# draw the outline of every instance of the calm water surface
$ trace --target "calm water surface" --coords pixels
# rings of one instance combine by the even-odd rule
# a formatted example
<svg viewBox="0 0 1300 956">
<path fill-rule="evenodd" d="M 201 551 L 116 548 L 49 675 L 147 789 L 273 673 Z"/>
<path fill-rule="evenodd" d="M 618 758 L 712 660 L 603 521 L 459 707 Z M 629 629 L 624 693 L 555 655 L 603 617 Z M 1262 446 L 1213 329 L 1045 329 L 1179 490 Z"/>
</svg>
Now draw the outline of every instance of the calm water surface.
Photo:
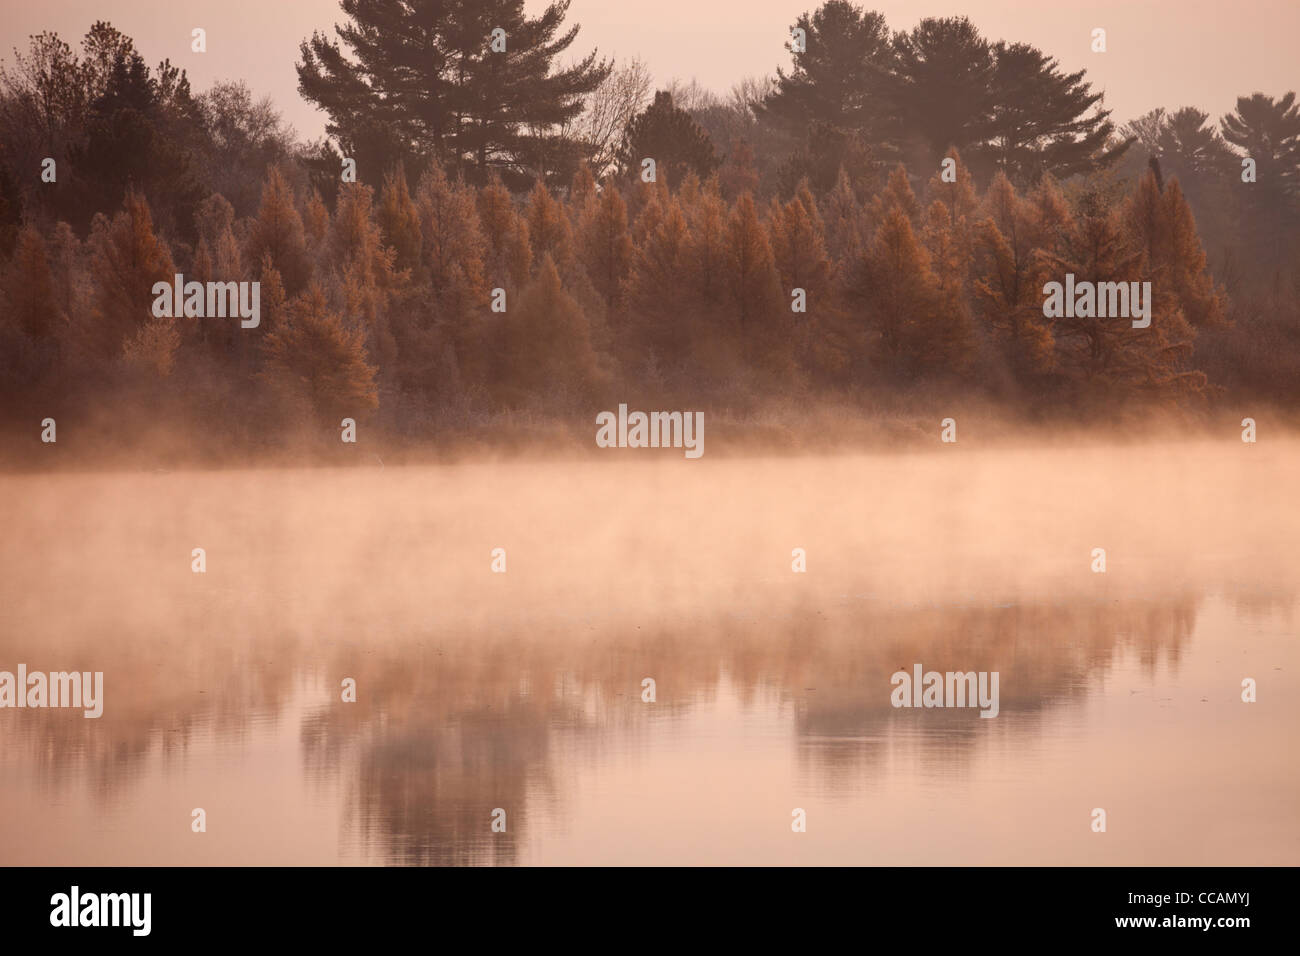
<svg viewBox="0 0 1300 956">
<path fill-rule="evenodd" d="M 1224 443 L 741 461 L 661 459 L 380 469 L 0 476 L 0 670 L 103 670 L 105 716 L 87 721 L 78 710 L 0 710 L 0 864 L 771 864 L 1300 864 L 1297 612 L 1300 447 Z M 927 669 L 999 671 L 1001 713 L 891 708 L 889 675 L 919 662 Z M 207 573 L 191 573 L 191 548 L 206 548 Z M 1107 573 L 1091 573 L 1092 548 L 1107 548 Z M 1107 809 L 1107 833 L 1090 832 L 1092 808 Z M 790 572 L 792 548 L 806 549 L 808 573 Z M 494 547 L 507 549 L 507 573 L 490 572 Z M 807 811 L 807 833 L 791 833 L 792 809 Z M 1241 702 L 1241 681 L 1257 681 L 1258 703 Z M 207 833 L 190 832 L 193 808 L 206 810 Z M 343 679 L 357 681 L 357 703 L 341 701 Z M 493 809 L 506 810 L 506 833 L 492 833 Z M 641 701 L 645 677 L 656 680 L 656 702 Z"/>
</svg>

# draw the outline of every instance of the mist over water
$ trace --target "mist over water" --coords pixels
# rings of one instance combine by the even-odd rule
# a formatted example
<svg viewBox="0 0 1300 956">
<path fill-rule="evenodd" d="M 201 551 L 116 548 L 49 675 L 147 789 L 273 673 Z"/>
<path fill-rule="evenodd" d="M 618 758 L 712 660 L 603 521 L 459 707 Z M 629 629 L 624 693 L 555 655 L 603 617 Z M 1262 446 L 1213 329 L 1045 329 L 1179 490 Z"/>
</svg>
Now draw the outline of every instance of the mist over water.
<svg viewBox="0 0 1300 956">
<path fill-rule="evenodd" d="M 0 476 L 0 669 L 104 671 L 104 717 L 87 721 L 78 710 L 0 709 L 0 860 L 6 864 L 757 863 L 952 864 L 1300 864 L 1300 783 L 1292 748 L 1300 711 L 1296 646 L 1300 443 L 1284 439 L 1247 445 L 1232 441 L 982 449 L 970 446 L 881 455 L 698 459 L 620 451 L 590 460 L 336 469 Z M 889 675 L 919 663 L 928 670 L 999 671 L 1002 701 L 996 720 L 971 709 L 893 709 Z M 794 807 L 808 811 L 807 834 L 790 833 Z M 1092 808 L 1107 809 L 1107 833 L 1090 832 Z M 807 574 L 791 573 L 791 549 L 807 551 Z M 1258 703 L 1241 702 L 1241 681 L 1258 681 Z M 491 573 L 491 550 L 506 549 L 507 573 Z M 357 680 L 357 703 L 341 702 L 340 681 Z M 207 833 L 190 832 L 193 808 L 207 811 Z M 191 573 L 194 547 L 206 549 L 207 573 Z M 1106 548 L 1107 573 L 1089 570 L 1096 547 Z M 493 809 L 506 809 L 507 832 L 491 832 Z M 640 699 L 645 677 L 656 680 L 656 702 Z"/>
</svg>

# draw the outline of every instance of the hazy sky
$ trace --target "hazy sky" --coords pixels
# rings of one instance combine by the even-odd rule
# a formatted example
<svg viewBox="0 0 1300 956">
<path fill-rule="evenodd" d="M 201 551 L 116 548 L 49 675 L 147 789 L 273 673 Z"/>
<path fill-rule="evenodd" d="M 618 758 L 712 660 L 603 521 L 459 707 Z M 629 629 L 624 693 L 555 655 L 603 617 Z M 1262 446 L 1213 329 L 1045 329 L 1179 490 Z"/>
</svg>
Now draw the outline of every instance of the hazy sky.
<svg viewBox="0 0 1300 956">
<path fill-rule="evenodd" d="M 1294 42 L 1300 34 L 1300 0 L 1086 0 L 1080 3 L 1057 0 L 876 0 L 862 5 L 882 11 L 893 29 L 910 29 L 922 16 L 967 14 L 987 37 L 1031 42 L 1058 58 L 1065 70 L 1086 69 L 1120 123 L 1158 106 L 1196 105 L 1218 116 L 1234 107 L 1235 96 L 1261 90 L 1275 96 L 1300 86 Z M 0 27 L 0 52 L 8 62 L 15 46 L 25 46 L 28 34 L 54 29 L 75 46 L 95 19 L 106 19 L 133 38 L 151 65 L 166 57 L 188 70 L 195 89 L 202 91 L 215 79 L 243 78 L 258 95 L 269 94 L 302 136 L 313 137 L 323 133 L 325 117 L 299 98 L 294 67 L 300 41 L 316 29 L 329 30 L 341 16 L 337 0 L 47 0 L 22 3 L 3 0 L 6 8 Z M 806 0 L 573 0 L 568 20 L 583 27 L 571 51 L 597 49 L 621 59 L 639 54 L 661 83 L 677 75 L 725 93 L 739 77 L 768 73 L 789 61 L 783 46 L 795 15 L 818 4 Z M 208 32 L 208 53 L 190 52 L 190 30 L 198 25 Z M 1108 53 L 1090 52 L 1090 32 L 1095 26 L 1107 29 Z M 531 12 L 544 8 L 546 0 L 528 0 Z"/>
</svg>

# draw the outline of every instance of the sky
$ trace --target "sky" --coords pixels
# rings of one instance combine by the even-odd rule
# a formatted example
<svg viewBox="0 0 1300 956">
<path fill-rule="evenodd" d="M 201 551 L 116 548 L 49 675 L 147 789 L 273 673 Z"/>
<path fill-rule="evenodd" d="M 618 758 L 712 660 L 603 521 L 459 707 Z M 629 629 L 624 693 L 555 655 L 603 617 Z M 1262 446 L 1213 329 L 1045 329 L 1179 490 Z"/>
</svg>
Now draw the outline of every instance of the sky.
<svg viewBox="0 0 1300 956">
<path fill-rule="evenodd" d="M 1158 107 L 1198 106 L 1217 117 L 1232 109 L 1238 95 L 1261 91 L 1277 96 L 1300 86 L 1294 41 L 1300 34 L 1300 0 L 1086 0 L 948 0 L 944 2 L 868 1 L 862 5 L 883 12 L 892 29 L 909 29 L 924 16 L 968 15 L 987 38 L 1029 42 L 1058 58 L 1064 70 L 1085 69 L 1119 123 Z M 25 48 L 28 35 L 51 29 L 75 46 L 95 19 L 105 19 L 133 38 L 151 66 L 166 57 L 187 70 L 197 92 L 219 79 L 244 79 L 258 96 L 268 95 L 304 139 L 323 135 L 326 117 L 298 95 L 295 69 L 300 42 L 315 30 L 330 32 L 342 16 L 337 0 L 47 0 L 24 3 L 8 0 L 0 27 L 0 54 L 9 63 L 15 46 Z M 740 78 L 767 74 L 790 61 L 783 47 L 795 17 L 818 3 L 806 0 L 572 0 L 568 21 L 583 27 L 570 52 L 586 54 L 592 47 L 620 61 L 639 55 L 661 85 L 676 76 L 724 93 Z M 207 53 L 191 52 L 191 30 L 199 26 L 207 32 Z M 1091 51 L 1091 32 L 1097 26 L 1107 31 L 1107 53 Z M 526 0 L 533 14 L 546 7 L 546 0 Z"/>
</svg>

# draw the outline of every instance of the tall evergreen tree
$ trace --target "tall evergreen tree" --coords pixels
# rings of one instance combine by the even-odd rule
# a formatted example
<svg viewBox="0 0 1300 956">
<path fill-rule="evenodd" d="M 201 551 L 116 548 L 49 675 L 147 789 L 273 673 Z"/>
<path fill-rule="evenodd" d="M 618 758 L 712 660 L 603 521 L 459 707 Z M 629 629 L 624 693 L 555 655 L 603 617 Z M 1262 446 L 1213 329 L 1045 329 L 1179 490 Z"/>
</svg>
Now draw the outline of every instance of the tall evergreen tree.
<svg viewBox="0 0 1300 956">
<path fill-rule="evenodd" d="M 384 170 L 405 154 L 436 160 L 450 171 L 482 184 L 493 169 L 520 180 L 536 177 L 543 156 L 552 152 L 559 128 L 581 112 L 584 98 L 604 80 L 612 67 L 593 52 L 562 69 L 554 63 L 575 41 L 579 27 L 562 28 L 571 0 L 554 0 L 538 17 L 528 17 L 523 0 L 339 0 L 348 21 L 336 28 L 342 45 L 318 32 L 301 44 L 301 62 L 297 65 L 300 93 L 330 114 L 327 130 L 362 169 Z M 493 30 L 504 30 L 504 51 L 493 50 Z"/>
<path fill-rule="evenodd" d="M 994 48 L 996 64 L 992 94 L 993 111 L 990 133 L 981 150 L 995 170 L 1002 171 L 1017 185 L 1032 185 L 1047 173 L 1059 180 L 1106 167 L 1121 157 L 1133 140 L 1127 137 L 1110 143 L 1115 126 L 1109 119 L 1110 111 L 1101 108 L 1102 92 L 1092 92 L 1090 84 L 1084 81 L 1085 71 L 1062 73 L 1057 60 L 1028 44 L 999 42 Z"/>
<path fill-rule="evenodd" d="M 655 161 L 656 179 L 673 187 L 679 187 L 689 173 L 705 178 L 718 167 L 718 160 L 708 133 L 689 113 L 675 106 L 670 92 L 662 90 L 655 94 L 653 103 L 631 120 L 626 131 L 619 155 L 624 175 L 638 175 L 642 168 L 642 160 L 649 158 Z"/>
<path fill-rule="evenodd" d="M 1233 190 L 1242 190 L 1240 202 L 1247 247 L 1263 262 L 1273 275 L 1283 274 L 1293 266 L 1297 234 L 1300 230 L 1300 106 L 1293 91 L 1279 98 L 1256 93 L 1249 97 L 1238 97 L 1235 111 L 1221 120 L 1224 138 L 1255 163 L 1254 183 L 1243 182 L 1240 166 L 1232 171 Z"/>
<path fill-rule="evenodd" d="M 898 78 L 895 100 L 905 133 L 904 156 L 915 168 L 935 167 L 949 148 L 964 149 L 988 141 L 994 109 L 996 65 L 991 45 L 966 17 L 924 18 L 910 33 L 899 33 L 895 42 Z"/>
<path fill-rule="evenodd" d="M 845 0 L 829 0 L 811 14 L 805 13 L 797 17 L 794 27 L 804 31 L 804 49 L 796 49 L 792 41 L 786 44 L 793 57 L 790 72 L 779 68 L 775 88 L 756 109 L 761 117 L 802 134 L 810 122 L 820 122 L 834 129 L 862 131 L 873 145 L 888 140 L 894 117 L 896 55 L 883 14 L 865 10 Z"/>
</svg>

